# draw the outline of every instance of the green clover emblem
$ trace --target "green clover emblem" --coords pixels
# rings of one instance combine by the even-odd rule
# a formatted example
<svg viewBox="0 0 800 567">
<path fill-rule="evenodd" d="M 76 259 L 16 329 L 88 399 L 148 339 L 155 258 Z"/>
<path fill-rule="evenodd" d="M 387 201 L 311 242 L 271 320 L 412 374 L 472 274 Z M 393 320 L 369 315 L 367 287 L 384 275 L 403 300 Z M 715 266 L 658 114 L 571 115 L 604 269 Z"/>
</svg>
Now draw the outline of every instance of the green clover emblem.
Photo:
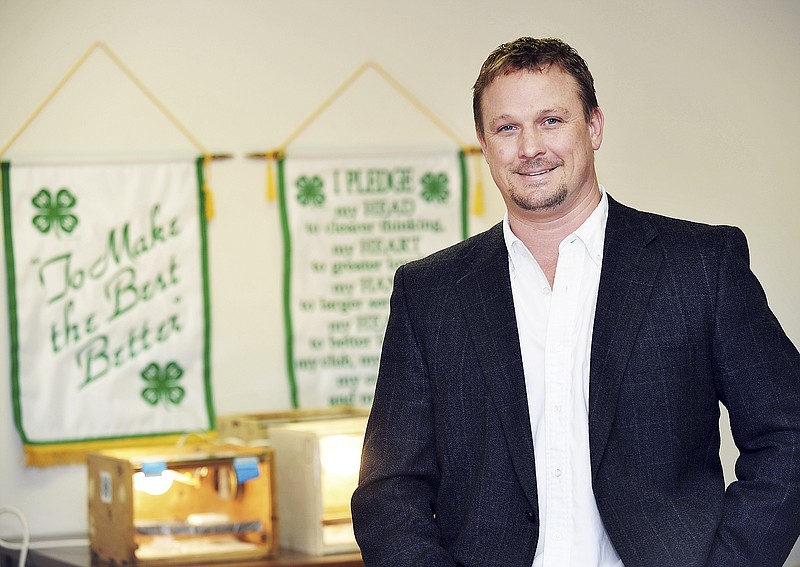
<svg viewBox="0 0 800 567">
<path fill-rule="evenodd" d="M 305 206 L 310 205 L 319 207 L 323 205 L 325 198 L 323 191 L 323 182 L 321 178 L 316 175 L 310 178 L 302 176 L 297 180 L 296 185 L 299 190 L 297 198 L 300 203 Z"/>
<path fill-rule="evenodd" d="M 141 372 L 141 376 L 148 386 L 143 389 L 141 393 L 142 398 L 148 403 L 154 406 L 162 400 L 167 407 L 171 404 L 178 405 L 183 399 L 185 395 L 185 389 L 177 384 L 183 374 L 183 370 L 176 362 L 169 362 L 163 370 L 155 363 L 151 363 Z"/>
<path fill-rule="evenodd" d="M 77 203 L 76 198 L 65 188 L 59 189 L 54 198 L 48 189 L 43 188 L 32 198 L 32 204 L 40 212 L 32 218 L 33 225 L 44 235 L 51 230 L 58 236 L 60 230 L 70 234 L 78 224 L 78 218 L 70 211 Z"/>
<path fill-rule="evenodd" d="M 421 195 L 424 200 L 428 202 L 436 201 L 440 203 L 446 202 L 449 196 L 448 181 L 448 176 L 443 172 L 436 174 L 429 172 L 422 176 L 420 181 L 423 187 Z"/>
</svg>

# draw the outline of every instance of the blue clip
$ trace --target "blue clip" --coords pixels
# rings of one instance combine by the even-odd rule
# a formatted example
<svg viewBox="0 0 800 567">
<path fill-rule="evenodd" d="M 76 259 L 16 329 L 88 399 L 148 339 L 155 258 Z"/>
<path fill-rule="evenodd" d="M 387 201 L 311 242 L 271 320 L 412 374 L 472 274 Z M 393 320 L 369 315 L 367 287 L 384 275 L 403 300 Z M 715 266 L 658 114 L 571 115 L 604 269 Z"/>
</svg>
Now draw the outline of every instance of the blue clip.
<svg viewBox="0 0 800 567">
<path fill-rule="evenodd" d="M 146 477 L 155 477 L 162 476 L 163 473 L 167 468 L 166 462 L 162 461 L 152 461 L 150 462 L 143 462 L 141 466 L 142 471 Z"/>
<path fill-rule="evenodd" d="M 260 472 L 258 466 L 260 460 L 256 457 L 238 457 L 233 459 L 233 466 L 236 476 L 238 484 L 242 484 L 247 481 L 256 478 L 260 476 Z"/>
</svg>

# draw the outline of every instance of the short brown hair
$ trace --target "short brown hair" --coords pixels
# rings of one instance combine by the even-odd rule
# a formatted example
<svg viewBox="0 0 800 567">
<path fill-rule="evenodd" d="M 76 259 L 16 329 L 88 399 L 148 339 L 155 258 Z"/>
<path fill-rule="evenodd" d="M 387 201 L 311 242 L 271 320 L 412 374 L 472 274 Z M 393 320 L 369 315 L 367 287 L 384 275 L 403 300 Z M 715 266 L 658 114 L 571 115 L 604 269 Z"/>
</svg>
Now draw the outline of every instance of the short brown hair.
<svg viewBox="0 0 800 567">
<path fill-rule="evenodd" d="M 480 136 L 483 132 L 483 122 L 481 114 L 481 98 L 484 90 L 493 80 L 499 76 L 522 70 L 538 70 L 555 65 L 573 77 L 577 83 L 585 117 L 588 121 L 593 111 L 598 107 L 593 78 L 586 63 L 576 50 L 558 38 L 542 38 L 522 37 L 509 43 L 502 44 L 491 53 L 483 64 L 473 88 L 473 110 L 475 125 Z"/>
</svg>

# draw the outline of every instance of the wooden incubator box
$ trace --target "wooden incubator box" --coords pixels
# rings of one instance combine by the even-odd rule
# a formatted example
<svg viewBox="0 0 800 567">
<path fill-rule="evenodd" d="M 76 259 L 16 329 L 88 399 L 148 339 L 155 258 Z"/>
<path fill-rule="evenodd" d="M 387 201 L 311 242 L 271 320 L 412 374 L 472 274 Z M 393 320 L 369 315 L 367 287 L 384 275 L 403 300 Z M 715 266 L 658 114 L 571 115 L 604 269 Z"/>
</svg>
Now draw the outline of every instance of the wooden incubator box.
<svg viewBox="0 0 800 567">
<path fill-rule="evenodd" d="M 110 563 L 118 565 L 168 565 L 267 558 L 279 554 L 272 449 L 205 444 L 189 446 L 114 450 L 92 453 L 87 456 L 89 541 L 93 562 Z"/>
</svg>

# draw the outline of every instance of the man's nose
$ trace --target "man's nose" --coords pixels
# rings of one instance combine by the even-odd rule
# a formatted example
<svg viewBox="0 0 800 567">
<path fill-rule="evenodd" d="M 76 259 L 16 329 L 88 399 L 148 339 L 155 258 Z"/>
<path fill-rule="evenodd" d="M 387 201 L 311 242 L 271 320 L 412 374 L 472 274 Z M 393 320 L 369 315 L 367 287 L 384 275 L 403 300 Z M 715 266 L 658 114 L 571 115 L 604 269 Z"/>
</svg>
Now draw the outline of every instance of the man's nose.
<svg viewBox="0 0 800 567">
<path fill-rule="evenodd" d="M 519 157 L 528 159 L 537 157 L 546 152 L 546 150 L 542 134 L 535 128 L 526 128 L 522 130 L 519 139 Z"/>
</svg>

